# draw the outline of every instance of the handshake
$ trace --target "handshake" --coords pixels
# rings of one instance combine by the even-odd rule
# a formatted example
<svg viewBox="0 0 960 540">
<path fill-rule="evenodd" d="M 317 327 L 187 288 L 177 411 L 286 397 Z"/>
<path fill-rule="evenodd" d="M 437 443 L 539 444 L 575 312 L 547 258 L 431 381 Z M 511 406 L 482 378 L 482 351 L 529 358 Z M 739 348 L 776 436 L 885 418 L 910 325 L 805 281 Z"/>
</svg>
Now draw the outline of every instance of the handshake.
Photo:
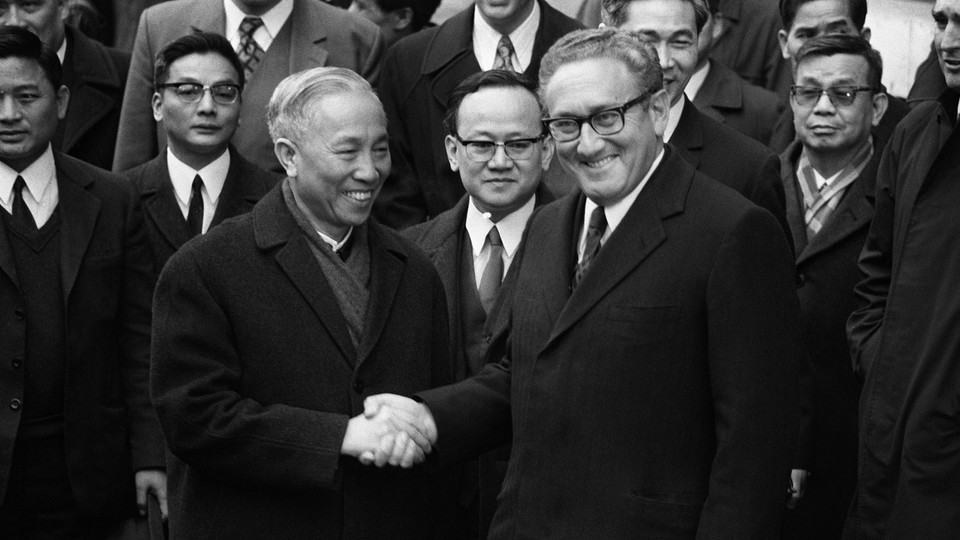
<svg viewBox="0 0 960 540">
<path fill-rule="evenodd" d="M 409 398 L 392 394 L 379 394 L 367 398 L 364 402 L 364 413 L 349 420 L 340 454 L 356 457 L 365 465 L 375 464 L 379 468 L 387 464 L 409 468 L 424 461 L 437 441 L 437 431 L 432 414 L 426 406 Z"/>
</svg>

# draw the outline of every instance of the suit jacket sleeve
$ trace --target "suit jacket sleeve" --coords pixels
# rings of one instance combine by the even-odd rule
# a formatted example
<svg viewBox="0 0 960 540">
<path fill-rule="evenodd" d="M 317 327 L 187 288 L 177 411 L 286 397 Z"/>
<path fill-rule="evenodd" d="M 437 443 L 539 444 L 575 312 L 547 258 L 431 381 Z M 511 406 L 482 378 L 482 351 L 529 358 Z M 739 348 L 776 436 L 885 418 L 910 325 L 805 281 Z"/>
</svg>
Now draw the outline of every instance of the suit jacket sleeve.
<svg viewBox="0 0 960 540">
<path fill-rule="evenodd" d="M 798 369 L 802 353 L 799 331 L 799 307 L 794 288 L 793 260 L 779 236 L 783 234 L 767 214 L 751 208 L 722 242 L 707 284 L 708 361 L 714 404 L 717 445 L 710 476 L 708 494 L 699 522 L 698 539 L 715 538 L 764 539 L 777 537 L 791 461 L 795 450 L 798 426 Z"/>
<path fill-rule="evenodd" d="M 124 240 L 123 280 L 121 294 L 119 319 L 122 325 L 119 343 L 119 349 L 122 356 L 122 374 L 124 386 L 124 399 L 127 405 L 130 428 L 129 438 L 134 470 L 165 467 L 165 446 L 162 434 L 150 400 L 149 387 L 151 301 L 154 284 L 152 260 L 147 241 L 143 217 L 130 184 L 125 184 L 127 195 L 127 219 L 125 223 Z"/>
<path fill-rule="evenodd" d="M 113 164 L 113 171 L 124 171 L 148 161 L 158 154 L 158 142 L 156 132 L 156 125 L 152 115 L 151 98 L 153 91 L 153 48 L 150 42 L 150 26 L 147 20 L 148 10 L 141 15 L 130 64 L 126 87 L 124 92 Z"/>
<path fill-rule="evenodd" d="M 847 332 L 854 372 L 860 380 L 864 379 L 877 352 L 880 330 L 891 280 L 894 212 L 895 208 L 894 183 L 898 173 L 899 156 L 897 151 L 903 138 L 903 131 L 898 131 L 885 149 L 877 173 L 874 216 L 858 264 L 864 279 L 853 289 L 859 306 L 850 316 L 847 322 Z"/>
<path fill-rule="evenodd" d="M 287 490 L 312 490 L 337 487 L 340 479 L 340 451 L 349 418 L 345 415 L 306 409 L 283 404 L 263 405 L 243 394 L 243 368 L 232 335 L 231 321 L 219 302 L 215 284 L 208 283 L 203 269 L 211 263 L 188 249 L 173 256 L 161 274 L 154 300 L 155 316 L 151 389 L 158 415 L 170 449 L 179 459 L 204 472 L 233 482 Z"/>
<path fill-rule="evenodd" d="M 391 173 L 384 184 L 375 202 L 374 213 L 378 221 L 395 228 L 402 228 L 426 221 L 426 203 L 413 170 L 413 159 L 412 138 L 407 132 L 407 124 L 404 120 L 404 105 L 406 89 L 403 80 L 403 73 L 415 69 L 419 69 L 419 65 L 408 64 L 404 65 L 399 56 L 398 47 L 391 47 L 385 58 L 379 86 L 379 94 L 388 118 L 388 130 L 392 164 Z"/>
</svg>

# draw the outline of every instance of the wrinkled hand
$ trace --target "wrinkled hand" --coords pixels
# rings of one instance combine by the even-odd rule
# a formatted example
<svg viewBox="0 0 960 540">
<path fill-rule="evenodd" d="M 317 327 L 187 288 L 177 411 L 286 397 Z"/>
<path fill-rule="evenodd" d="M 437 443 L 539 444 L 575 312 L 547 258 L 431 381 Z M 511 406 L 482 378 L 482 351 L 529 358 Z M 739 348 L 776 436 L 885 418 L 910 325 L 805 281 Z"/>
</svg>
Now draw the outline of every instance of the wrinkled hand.
<svg viewBox="0 0 960 540">
<path fill-rule="evenodd" d="M 167 487 L 167 479 L 165 471 L 156 469 L 145 469 L 135 472 L 136 500 L 140 515 L 144 517 L 147 513 L 147 498 L 148 494 L 152 494 L 157 498 L 161 511 L 162 519 L 166 520 L 168 516 Z"/>
<path fill-rule="evenodd" d="M 386 463 L 407 467 L 420 462 L 430 453 L 437 440 L 437 430 L 432 416 L 426 406 L 406 397 L 392 394 L 381 394 L 368 397 L 364 403 L 365 408 L 364 416 L 368 418 L 378 418 L 385 413 L 391 415 L 393 424 L 401 430 L 392 437 L 384 437 L 376 447 L 363 452 L 358 456 L 361 462 L 368 465 L 373 464 L 380 466 Z M 411 454 L 415 460 L 410 461 Z"/>
<path fill-rule="evenodd" d="M 801 469 L 794 469 L 791 471 L 790 484 L 787 491 L 789 498 L 786 503 L 787 509 L 794 509 L 798 503 L 803 497 L 805 493 L 806 484 L 811 474 L 809 471 Z"/>
</svg>

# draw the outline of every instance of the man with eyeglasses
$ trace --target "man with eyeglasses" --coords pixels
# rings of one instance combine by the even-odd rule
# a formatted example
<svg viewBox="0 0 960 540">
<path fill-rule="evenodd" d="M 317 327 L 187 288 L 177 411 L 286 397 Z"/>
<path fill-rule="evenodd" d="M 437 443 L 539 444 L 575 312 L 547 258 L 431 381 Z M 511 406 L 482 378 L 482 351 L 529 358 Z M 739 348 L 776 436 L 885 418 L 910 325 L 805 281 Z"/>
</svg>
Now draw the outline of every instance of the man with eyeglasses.
<svg viewBox="0 0 960 540">
<path fill-rule="evenodd" d="M 145 512 L 148 494 L 156 495 L 165 514 L 164 441 L 148 398 L 151 280 L 150 255 L 135 194 L 126 180 L 54 150 L 51 141 L 68 108 L 69 95 L 55 51 L 45 46 L 37 36 L 24 28 L 4 27 L 0 29 L 0 309 L 0 527 L 0 539 L 37 538 L 71 540 L 104 539 L 135 512 L 137 503 Z"/>
<path fill-rule="evenodd" d="M 791 62 L 792 74 L 796 65 L 796 54 L 806 41 L 822 35 L 836 33 L 859 36 L 869 41 L 871 36 L 871 31 L 865 24 L 868 7 L 868 0 L 780 0 L 779 8 L 782 27 L 778 35 L 782 56 Z M 909 112 L 909 107 L 903 99 L 892 96 L 887 96 L 887 110 L 881 122 L 873 129 L 877 150 L 884 148 L 898 122 Z M 774 126 L 769 145 L 775 152 L 782 153 L 798 137 L 794 125 L 793 108 L 787 107 L 782 113 Z M 881 85 L 881 90 L 885 93 L 885 88 Z"/>
<path fill-rule="evenodd" d="M 491 70 L 470 75 L 452 92 L 445 122 L 448 132 L 445 145 L 450 168 L 459 174 L 466 194 L 456 206 L 428 222 L 407 229 L 404 234 L 424 250 L 437 268 L 444 283 L 450 315 L 450 332 L 453 351 L 452 370 L 457 381 L 478 373 L 486 363 L 503 357 L 510 306 L 510 291 L 519 269 L 523 248 L 522 237 L 530 218 L 538 207 L 555 199 L 540 181 L 553 156 L 553 142 L 544 134 L 535 82 L 523 74 L 505 70 Z M 510 447 L 504 446 L 464 465 L 460 471 L 459 508 L 455 523 L 457 538 L 485 539 L 503 480 Z"/>
<path fill-rule="evenodd" d="M 811 382 L 806 389 L 812 408 L 811 427 L 802 432 L 783 535 L 783 539 L 839 539 L 856 483 L 857 413 L 860 385 L 853 373 L 845 333 L 845 321 L 857 305 L 850 292 L 861 278 L 857 263 L 873 214 L 872 203 L 878 162 L 882 149 L 877 147 L 872 131 L 886 112 L 887 96 L 880 89 L 882 65 L 879 55 L 863 37 L 841 34 L 828 34 L 807 41 L 795 55 L 796 74 L 791 100 L 798 139 L 781 155 L 783 183 L 787 201 L 787 214 L 797 252 L 798 289 L 801 308 L 801 331 L 812 372 Z"/>
<path fill-rule="evenodd" d="M 764 540 L 777 537 L 784 493 L 797 431 L 798 314 L 792 258 L 776 219 L 732 190 L 698 173 L 662 140 L 670 105 L 654 49 L 633 34 L 610 28 L 578 31 L 560 39 L 542 60 L 540 91 L 561 164 L 578 182 L 579 190 L 541 209 L 532 219 L 512 301 L 510 340 L 503 361 L 456 385 L 419 393 L 419 402 L 396 396 L 373 396 L 365 403 L 368 415 L 394 409 L 413 415 L 435 444 L 440 463 L 513 439 L 512 453 L 490 538 L 727 538 Z"/>
<path fill-rule="evenodd" d="M 956 210 L 960 205 L 960 130 L 957 122 L 960 99 L 960 0 L 935 0 L 932 11 L 935 51 L 948 88 L 937 99 L 918 104 L 898 125 L 881 157 L 877 179 L 875 214 L 858 264 L 865 277 L 854 289 L 859 308 L 849 318 L 847 328 L 855 372 L 864 382 L 860 411 L 860 433 L 857 490 L 847 523 L 847 538 L 955 538 L 960 527 L 960 430 L 957 423 L 960 416 L 960 334 L 957 323 L 960 310 L 960 224 Z"/>
<path fill-rule="evenodd" d="M 257 167 L 238 152 L 230 143 L 238 124 L 245 80 L 242 65 L 226 38 L 218 34 L 194 33 L 175 40 L 160 51 L 155 64 L 156 89 L 152 100 L 155 120 L 161 125 L 168 142 L 166 151 L 145 164 L 124 174 L 136 184 L 145 214 L 149 239 L 154 258 L 154 269 L 157 276 L 167 261 L 184 243 L 228 218 L 248 212 L 260 198 L 279 182 L 280 176 Z"/>
</svg>

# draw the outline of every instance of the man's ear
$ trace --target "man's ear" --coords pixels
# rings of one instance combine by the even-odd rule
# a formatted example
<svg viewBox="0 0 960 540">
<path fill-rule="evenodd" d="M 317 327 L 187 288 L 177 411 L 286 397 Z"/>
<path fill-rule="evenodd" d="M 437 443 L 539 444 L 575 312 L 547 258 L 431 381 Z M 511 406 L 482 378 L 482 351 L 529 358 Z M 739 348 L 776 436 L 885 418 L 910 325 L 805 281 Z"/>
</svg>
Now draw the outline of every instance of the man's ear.
<svg viewBox="0 0 960 540">
<path fill-rule="evenodd" d="M 286 138 L 278 138 L 274 144 L 274 148 L 275 154 L 285 171 L 288 177 L 297 177 L 298 173 L 298 149 L 295 143 Z"/>
<path fill-rule="evenodd" d="M 873 107 L 872 124 L 873 127 L 877 127 L 881 121 L 888 107 L 889 99 L 886 93 L 878 92 L 873 95 L 872 102 Z"/>
<path fill-rule="evenodd" d="M 549 135 L 544 138 L 542 142 L 541 163 L 541 167 L 544 172 L 548 170 L 555 151 L 555 140 Z"/>
<path fill-rule="evenodd" d="M 457 154 L 457 143 L 452 135 L 447 135 L 444 140 L 445 148 L 451 170 L 457 172 L 459 169 Z"/>
<path fill-rule="evenodd" d="M 861 32 L 860 34 L 863 39 L 869 42 L 871 38 L 872 34 L 870 28 L 868 27 L 864 27 Z"/>
<path fill-rule="evenodd" d="M 654 125 L 655 133 L 662 138 L 665 132 L 668 121 L 670 110 L 670 99 L 665 89 L 661 89 L 650 97 L 649 106 L 649 113 Z"/>
<path fill-rule="evenodd" d="M 716 12 L 713 17 L 714 21 L 711 38 L 713 44 L 716 44 L 720 38 L 723 34 L 726 28 L 725 20 L 721 12 Z"/>
<path fill-rule="evenodd" d="M 162 96 L 159 92 L 155 92 L 153 96 L 151 101 L 154 120 L 158 123 L 162 121 L 162 115 L 161 111 L 162 101 L 163 100 Z"/>
<path fill-rule="evenodd" d="M 58 113 L 58 119 L 63 120 L 65 117 L 68 109 L 70 93 L 68 87 L 63 85 L 56 91 L 56 98 Z"/>
<path fill-rule="evenodd" d="M 789 34 L 785 29 L 779 30 L 777 35 L 780 48 L 783 59 L 789 59 L 789 55 L 787 45 Z"/>
</svg>

